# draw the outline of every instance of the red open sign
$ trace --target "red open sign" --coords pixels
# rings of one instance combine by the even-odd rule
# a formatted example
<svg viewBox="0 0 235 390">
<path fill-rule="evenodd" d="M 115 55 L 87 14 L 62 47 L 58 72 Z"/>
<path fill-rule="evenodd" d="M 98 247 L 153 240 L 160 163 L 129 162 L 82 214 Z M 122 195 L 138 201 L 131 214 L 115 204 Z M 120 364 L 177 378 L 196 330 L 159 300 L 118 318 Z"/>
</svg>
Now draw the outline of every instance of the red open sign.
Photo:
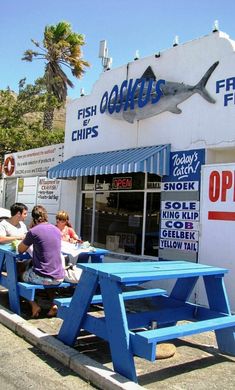
<svg viewBox="0 0 235 390">
<path fill-rule="evenodd" d="M 112 183 L 112 188 L 115 189 L 131 189 L 132 187 L 132 178 L 130 177 L 115 177 L 117 178 L 113 178 Z"/>
</svg>

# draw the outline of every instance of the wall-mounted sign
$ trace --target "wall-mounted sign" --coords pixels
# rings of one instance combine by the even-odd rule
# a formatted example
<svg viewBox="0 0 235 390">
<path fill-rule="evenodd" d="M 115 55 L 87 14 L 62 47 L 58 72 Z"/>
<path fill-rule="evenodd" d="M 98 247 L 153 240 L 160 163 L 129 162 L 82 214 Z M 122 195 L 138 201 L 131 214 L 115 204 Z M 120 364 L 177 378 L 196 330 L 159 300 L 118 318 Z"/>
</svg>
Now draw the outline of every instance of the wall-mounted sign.
<svg viewBox="0 0 235 390">
<path fill-rule="evenodd" d="M 132 189 L 132 177 L 116 177 L 112 179 L 112 189 Z"/>
<path fill-rule="evenodd" d="M 23 192 L 24 190 L 24 178 L 19 178 L 18 181 L 18 192 Z"/>
<path fill-rule="evenodd" d="M 190 181 L 188 182 L 168 182 L 162 183 L 162 190 L 165 191 L 198 191 L 199 187 L 199 183 L 196 181 Z"/>
<path fill-rule="evenodd" d="M 150 188 L 155 189 L 161 189 L 161 182 L 152 181 L 148 181 L 147 184 L 147 188 L 150 189 Z"/>
<path fill-rule="evenodd" d="M 63 154 L 64 144 L 55 144 L 57 145 L 52 145 L 35 149 L 10 154 L 6 154 L 4 160 L 4 164 L 3 177 L 25 177 L 42 176 L 46 176 L 48 169 L 58 164 L 63 161 Z"/>
<path fill-rule="evenodd" d="M 226 107 L 232 104 L 234 105 L 235 103 L 235 98 L 234 100 L 235 94 L 234 92 L 235 88 L 235 76 L 224 79 L 223 79 L 216 81 L 216 93 L 218 94 L 222 93 L 224 97 L 224 107 Z"/>
<path fill-rule="evenodd" d="M 198 252 L 198 243 L 196 242 L 186 242 L 182 241 L 172 240 L 164 239 L 166 240 L 160 239 L 160 249 L 172 249 L 186 251 L 194 252 Z"/>
<path fill-rule="evenodd" d="M 205 184 L 206 192 L 207 196 L 204 196 L 205 202 L 207 199 L 208 215 L 208 220 L 233 221 L 235 221 L 235 171 L 234 166 L 228 165 L 224 167 L 224 166 L 208 169 L 207 167 L 207 178 L 206 176 L 207 183 Z"/>
<path fill-rule="evenodd" d="M 121 85 L 115 84 L 111 90 L 112 91 L 105 91 L 101 99 L 100 106 L 100 114 L 106 113 L 117 119 L 121 119 L 133 124 L 134 121 L 148 118 L 159 114 L 166 111 L 169 111 L 176 114 L 180 114 L 181 110 L 177 106 L 195 93 L 200 93 L 202 97 L 211 103 L 215 103 L 215 99 L 211 97 L 205 87 L 211 75 L 220 62 L 217 61 L 210 67 L 199 82 L 194 86 L 188 85 L 181 82 L 172 82 L 161 79 L 157 80 L 150 66 L 148 67 L 142 76 L 134 81 L 134 79 L 124 80 Z"/>
<path fill-rule="evenodd" d="M 40 204 L 58 204 L 58 202 L 60 198 L 60 191 L 61 181 L 59 180 L 53 180 L 45 178 L 39 178 L 38 186 L 37 199 L 37 203 Z"/>
<path fill-rule="evenodd" d="M 205 149 L 195 149 L 195 150 L 171 152 L 170 159 L 170 172 L 169 176 L 163 178 L 162 190 L 167 191 L 198 191 L 198 183 L 200 179 L 201 166 L 205 163 Z"/>
<path fill-rule="evenodd" d="M 175 249 L 187 251 L 197 251 L 198 245 L 198 225 L 194 222 L 199 220 L 199 201 L 162 201 L 161 204 L 162 208 L 161 213 L 162 220 L 161 221 L 160 246 L 161 249 Z"/>
<path fill-rule="evenodd" d="M 161 222 L 160 245 L 161 257 L 166 257 L 166 251 L 172 250 L 177 251 L 182 251 L 182 259 L 196 260 L 198 250 L 199 228 L 199 219 L 200 215 L 199 208 L 199 188 L 201 168 L 205 161 L 205 149 L 195 150 L 172 152 L 170 158 L 170 176 L 163 177 L 162 186 L 162 196 L 164 200 L 161 203 Z M 175 258 L 173 253 L 170 258 Z"/>
</svg>

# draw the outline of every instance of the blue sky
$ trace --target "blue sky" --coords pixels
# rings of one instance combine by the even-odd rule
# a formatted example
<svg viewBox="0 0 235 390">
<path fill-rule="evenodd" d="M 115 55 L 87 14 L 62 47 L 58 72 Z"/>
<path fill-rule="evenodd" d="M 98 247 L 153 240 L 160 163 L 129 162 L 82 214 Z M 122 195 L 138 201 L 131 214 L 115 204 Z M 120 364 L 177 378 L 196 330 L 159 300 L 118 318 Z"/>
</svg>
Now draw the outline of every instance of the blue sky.
<svg viewBox="0 0 235 390">
<path fill-rule="evenodd" d="M 21 60 L 23 54 L 26 49 L 33 48 L 31 38 L 42 42 L 43 33 L 45 26 L 58 23 L 63 20 L 70 22 L 74 31 L 85 34 L 86 44 L 83 49 L 84 58 L 92 65 L 80 81 L 70 76 L 75 85 L 75 89 L 69 89 L 68 95 L 72 98 L 79 97 L 82 87 L 88 95 L 91 91 L 92 86 L 102 71 L 101 61 L 98 57 L 99 41 L 106 39 L 108 44 L 109 54 L 113 59 L 113 67 L 117 67 L 133 60 L 136 50 L 139 50 L 140 57 L 144 57 L 172 46 L 174 37 L 178 34 L 180 43 L 186 42 L 208 34 L 212 31 L 214 20 L 219 20 L 219 29 L 229 34 L 231 38 L 235 39 L 235 0 L 227 0 L 140 0 L 0 0 L 0 48 L 1 52 L 0 65 L 0 89 L 4 89 L 8 86 L 17 93 L 19 80 L 26 77 L 28 83 L 32 83 L 35 79 L 43 74 L 44 66 L 43 60 L 30 63 Z"/>
</svg>

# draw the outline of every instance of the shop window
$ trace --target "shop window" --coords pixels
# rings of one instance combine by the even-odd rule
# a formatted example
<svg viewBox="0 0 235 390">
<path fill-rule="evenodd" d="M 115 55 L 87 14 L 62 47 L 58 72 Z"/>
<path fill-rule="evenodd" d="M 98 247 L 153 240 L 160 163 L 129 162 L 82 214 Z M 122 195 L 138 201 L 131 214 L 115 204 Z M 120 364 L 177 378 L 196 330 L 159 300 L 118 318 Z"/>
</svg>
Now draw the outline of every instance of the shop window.
<svg viewBox="0 0 235 390">
<path fill-rule="evenodd" d="M 94 245 L 104 247 L 119 253 L 141 254 L 141 242 L 143 218 L 143 208 L 144 192 L 101 192 L 96 194 L 95 211 L 94 241 Z"/>
<path fill-rule="evenodd" d="M 160 190 L 161 188 L 161 177 L 155 174 L 152 174 L 148 173 L 147 176 L 147 188 L 149 189 L 153 189 Z"/>
<path fill-rule="evenodd" d="M 121 174 L 109 175 L 97 175 L 96 178 L 96 190 L 121 190 L 119 191 L 128 190 L 137 190 L 144 189 L 144 177 L 145 179 L 144 173 L 119 173 Z"/>
<path fill-rule="evenodd" d="M 126 254 L 143 255 L 157 257 L 158 253 L 159 240 L 160 218 L 161 177 L 155 174 L 133 173 L 124 173 L 126 174 L 102 175 L 84 177 L 82 182 L 83 194 L 82 201 L 81 234 L 82 238 L 91 242 L 94 246 L 106 248 L 114 252 Z M 143 225 L 145 230 L 144 244 L 142 244 Z M 143 221 L 144 209 L 145 200 L 146 206 L 145 221 Z"/>
<path fill-rule="evenodd" d="M 148 193 L 147 196 L 146 218 L 145 231 L 145 239 L 144 254 L 147 255 L 154 256 L 154 257 L 158 256 L 159 240 L 160 218 L 160 193 L 154 192 L 156 193 Z"/>
<path fill-rule="evenodd" d="M 90 241 L 92 236 L 92 224 L 93 204 L 93 194 L 91 193 L 84 193 L 82 197 L 82 204 L 81 223 L 81 236 L 84 241 Z"/>
<path fill-rule="evenodd" d="M 93 174 L 92 176 L 86 176 L 82 177 L 82 190 L 88 191 L 90 190 L 94 190 L 95 186 L 94 181 L 95 178 Z"/>
</svg>

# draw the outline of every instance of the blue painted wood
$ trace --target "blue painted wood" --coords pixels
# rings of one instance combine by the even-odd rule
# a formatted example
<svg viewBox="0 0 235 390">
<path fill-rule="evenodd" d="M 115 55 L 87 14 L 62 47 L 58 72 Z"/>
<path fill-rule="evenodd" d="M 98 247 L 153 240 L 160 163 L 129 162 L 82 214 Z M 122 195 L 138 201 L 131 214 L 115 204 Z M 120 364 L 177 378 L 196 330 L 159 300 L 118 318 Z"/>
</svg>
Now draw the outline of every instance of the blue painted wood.
<svg viewBox="0 0 235 390">
<path fill-rule="evenodd" d="M 204 282 L 210 309 L 212 310 L 221 311 L 227 314 L 231 314 L 229 302 L 224 283 L 224 279 L 221 277 L 223 276 L 214 278 L 210 276 L 204 276 Z M 221 352 L 229 353 L 235 356 L 235 328 L 230 328 L 225 330 L 223 329 L 216 330 L 215 333 L 218 346 Z"/>
<path fill-rule="evenodd" d="M 92 263 L 102 263 L 104 259 L 105 255 L 106 255 L 110 252 L 108 250 L 100 248 L 94 248 L 94 251 L 85 252 L 81 252 L 78 256 L 77 264 L 78 263 L 88 263 L 90 258 L 91 262 Z M 64 255 L 69 255 L 69 253 L 63 252 Z"/>
<path fill-rule="evenodd" d="M 222 275 L 216 277 L 208 276 L 204 276 L 203 278 L 207 295 L 208 302 L 211 309 L 214 310 L 219 310 L 227 314 L 231 314 L 227 295 L 224 283 L 224 280 Z"/>
<path fill-rule="evenodd" d="M 64 319 L 59 336 L 61 340 L 70 345 L 74 343 L 81 329 L 85 329 L 109 341 L 114 370 L 132 380 L 137 381 L 133 358 L 134 354 L 153 360 L 155 359 L 156 348 L 157 342 L 214 329 L 219 336 L 220 347 L 224 347 L 224 352 L 235 354 L 235 342 L 234 338 L 235 330 L 235 316 L 228 315 L 230 311 L 225 289 L 222 282 L 226 269 L 181 261 L 163 262 L 79 264 L 83 271 L 82 277 L 83 285 L 78 284 L 69 306 L 64 314 Z M 124 293 L 122 291 L 122 285 L 139 284 L 150 280 L 177 279 L 176 283 L 169 297 L 163 295 L 154 297 L 156 310 L 138 313 L 126 313 Z M 209 309 L 202 308 L 187 301 L 189 296 L 193 289 L 199 276 L 203 276 L 208 297 Z M 101 289 L 101 297 L 96 298 L 98 303 L 102 296 L 105 318 L 93 318 L 87 312 L 99 282 Z M 146 331 L 136 334 L 132 331 L 142 327 L 147 328 L 153 320 L 157 322 L 157 329 L 153 331 Z M 175 326 L 178 320 L 194 320 L 198 322 Z M 226 341 L 223 345 L 220 339 L 222 334 Z M 65 309 L 64 304 L 68 304 L 62 301 L 61 311 Z M 228 343 L 233 344 L 230 349 Z"/>
<path fill-rule="evenodd" d="M 100 276 L 102 275 L 123 283 L 135 282 L 140 283 L 151 280 L 157 280 L 177 278 L 179 277 L 184 278 L 207 275 L 223 274 L 229 271 L 226 269 L 199 264 L 192 263 L 181 261 L 171 262 L 159 261 L 161 262 L 119 263 L 88 264 L 80 264 L 81 268 L 95 273 L 98 271 Z"/>
<path fill-rule="evenodd" d="M 16 266 L 16 261 L 30 258 L 29 254 L 26 253 L 22 254 L 18 254 L 12 250 L 11 245 L 5 244 L 0 246 L 0 271 L 3 264 L 5 258 L 6 273 L 0 273 L 0 284 L 9 289 L 9 301 L 10 309 L 17 314 L 21 314 L 20 305 L 20 296 L 22 296 L 29 300 L 33 300 L 35 296 L 35 291 L 38 289 L 68 287 L 72 284 L 64 282 L 57 286 L 51 286 L 35 285 L 27 283 L 18 282 L 18 278 Z"/>
<path fill-rule="evenodd" d="M 43 290 L 53 288 L 67 288 L 71 286 L 72 284 L 65 282 L 61 283 L 58 285 L 52 285 L 54 286 L 31 284 L 23 282 L 18 282 L 19 295 L 29 300 L 34 300 L 35 296 L 36 290 Z"/>
<path fill-rule="evenodd" d="M 133 355 L 130 345 L 130 337 L 127 319 L 125 314 L 126 312 L 121 288 L 120 284 L 115 283 L 109 278 L 100 277 L 100 281 L 101 293 L 103 297 L 103 304 L 106 321 L 106 325 L 110 348 L 114 370 L 134 381 L 137 382 L 136 374 Z"/>
<path fill-rule="evenodd" d="M 42 290 L 50 288 L 64 288 L 68 287 L 73 286 L 75 285 L 67 282 L 63 282 L 57 285 L 44 285 L 32 284 L 24 282 L 18 282 L 18 285 L 22 291 L 25 290 L 36 289 L 34 290 L 38 289 Z"/>
<path fill-rule="evenodd" d="M 217 329 L 231 327 L 235 326 L 235 315 L 225 316 L 213 318 L 208 320 L 192 322 L 184 324 L 172 326 L 173 327 L 166 327 L 158 329 L 150 330 L 137 333 L 138 337 L 143 337 L 148 343 L 159 342 L 165 341 L 181 337 L 187 336 L 204 332 Z"/>
<path fill-rule="evenodd" d="M 182 302 L 184 302 L 188 300 L 194 288 L 199 277 L 197 276 L 192 276 L 194 277 L 184 278 L 178 278 L 171 292 L 170 297 L 171 298 L 173 298 Z"/>
<path fill-rule="evenodd" d="M 10 252 L 5 253 L 6 265 L 7 279 L 8 285 L 8 289 L 9 301 L 10 309 L 15 313 L 20 315 L 21 312 L 20 307 L 20 299 L 18 287 L 17 282 L 17 271 L 16 267 L 15 254 Z"/>
<path fill-rule="evenodd" d="M 174 308 L 166 308 L 158 309 L 155 311 L 149 311 L 133 313 L 127 313 L 127 317 L 129 329 L 146 328 L 150 327 L 152 321 L 157 321 L 157 328 L 168 326 L 171 324 L 183 319 L 192 321 L 194 318 L 195 305 L 186 304 L 179 307 Z"/>
<path fill-rule="evenodd" d="M 162 295 L 167 293 L 167 291 L 162 289 L 146 289 L 134 291 L 123 292 L 123 299 L 125 300 L 129 300 L 141 298 L 145 298 Z M 54 303 L 58 305 L 59 306 L 64 306 L 69 307 L 72 297 L 68 297 L 66 298 L 58 298 L 54 300 Z M 92 299 L 91 304 L 95 304 L 102 303 L 102 295 L 94 295 Z"/>
<path fill-rule="evenodd" d="M 178 338 L 213 330 L 215 330 L 229 328 L 235 330 L 235 316 L 224 316 L 226 317 L 215 318 L 208 320 L 198 322 L 194 322 L 190 323 L 163 328 L 152 330 L 143 331 L 136 333 L 131 333 L 131 343 L 134 354 L 140 357 L 153 361 L 156 359 L 156 346 L 158 342 L 162 342 Z M 234 355 L 234 348 L 231 349 Z M 233 342 L 234 345 L 234 339 Z"/>
<path fill-rule="evenodd" d="M 92 264 L 93 263 L 102 263 L 104 259 L 104 256 L 108 254 L 109 252 L 108 250 L 99 248 L 95 248 L 95 251 L 94 252 L 90 252 L 90 256 Z"/>
<path fill-rule="evenodd" d="M 99 337 L 107 341 L 108 341 L 108 334 L 106 325 L 106 321 L 105 317 L 100 317 L 96 318 L 96 317 L 89 314 L 88 314 L 84 320 L 83 325 L 84 329 L 85 329 L 92 334 L 96 334 Z"/>
<path fill-rule="evenodd" d="M 4 263 L 5 257 L 5 253 L 4 252 L 0 252 L 0 272 L 2 272 L 3 268 L 2 270 Z"/>
<path fill-rule="evenodd" d="M 97 288 L 98 284 L 98 274 L 85 273 L 83 272 L 81 276 L 80 280 L 76 288 L 70 305 L 70 309 L 68 310 L 67 315 L 61 327 L 58 337 L 59 339 L 69 345 L 73 345 L 82 327 L 84 321 L 93 296 Z"/>
</svg>

